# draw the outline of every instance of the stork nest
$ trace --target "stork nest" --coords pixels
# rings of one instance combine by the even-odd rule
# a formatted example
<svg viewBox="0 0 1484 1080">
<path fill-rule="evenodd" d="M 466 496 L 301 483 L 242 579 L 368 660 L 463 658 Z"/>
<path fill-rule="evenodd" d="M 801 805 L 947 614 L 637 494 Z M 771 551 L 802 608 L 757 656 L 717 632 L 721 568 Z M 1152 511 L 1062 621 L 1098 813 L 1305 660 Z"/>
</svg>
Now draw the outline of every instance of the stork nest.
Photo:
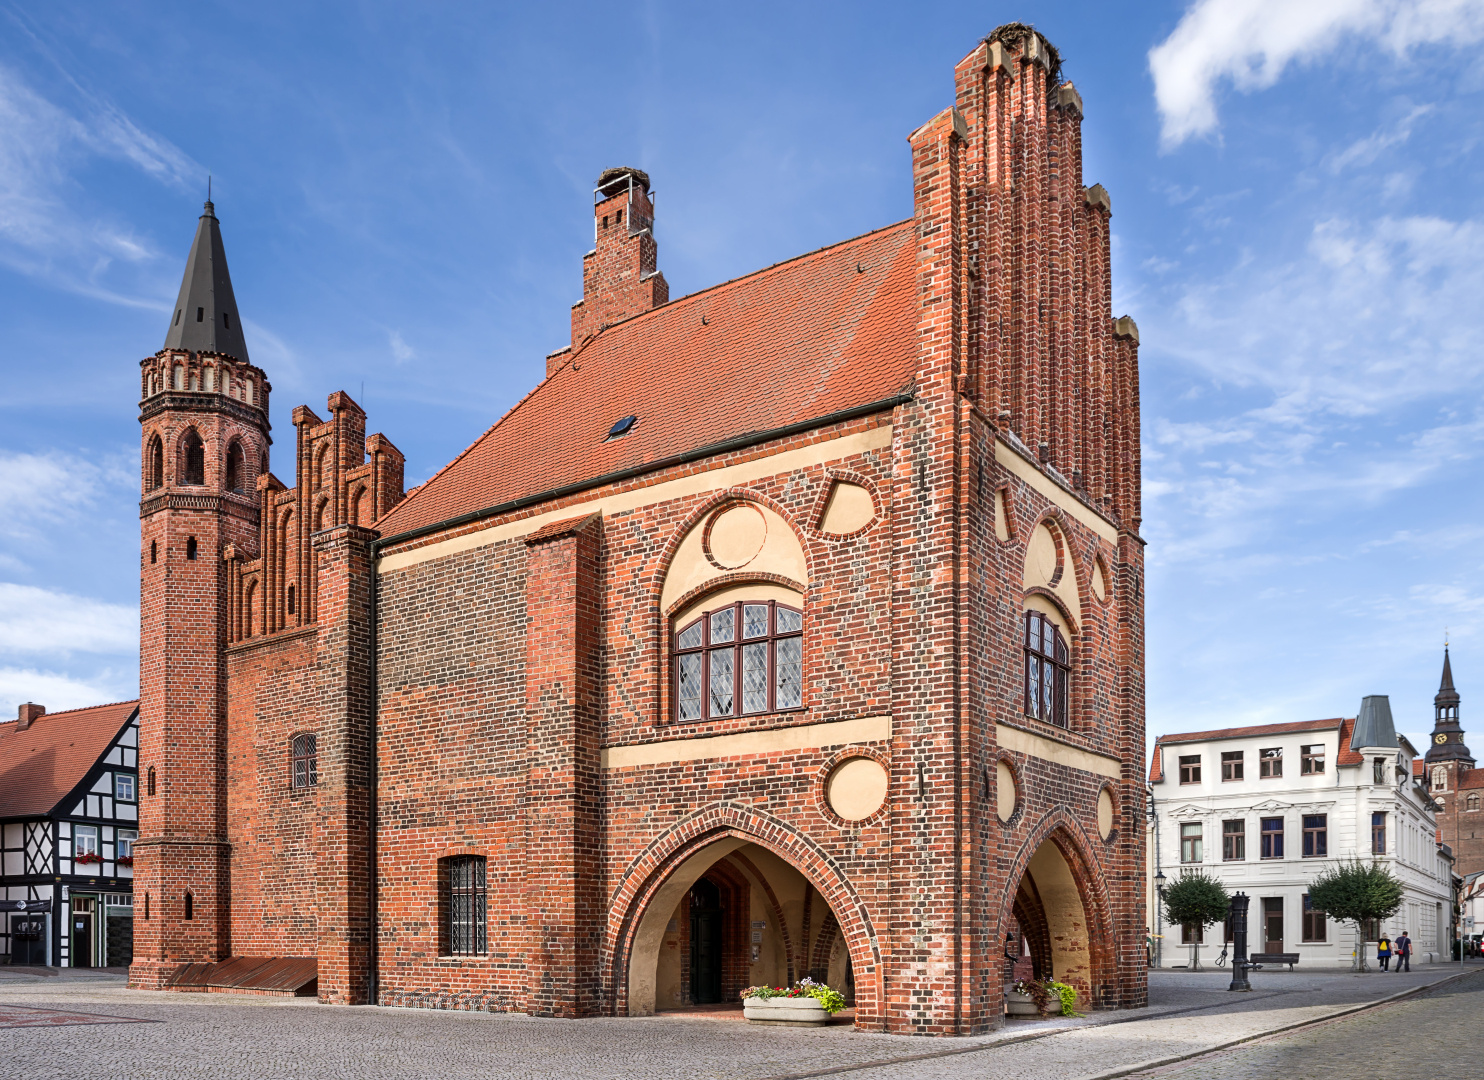
<svg viewBox="0 0 1484 1080">
<path fill-rule="evenodd" d="M 1032 35 L 1039 37 L 1046 50 L 1050 60 L 1047 70 L 1048 85 L 1053 86 L 1059 85 L 1061 78 L 1062 59 L 1058 49 L 1042 34 L 1031 25 L 1019 22 L 1010 22 L 997 27 L 983 40 L 987 43 L 998 42 L 1012 49 L 1020 49 L 1026 39 Z"/>
</svg>

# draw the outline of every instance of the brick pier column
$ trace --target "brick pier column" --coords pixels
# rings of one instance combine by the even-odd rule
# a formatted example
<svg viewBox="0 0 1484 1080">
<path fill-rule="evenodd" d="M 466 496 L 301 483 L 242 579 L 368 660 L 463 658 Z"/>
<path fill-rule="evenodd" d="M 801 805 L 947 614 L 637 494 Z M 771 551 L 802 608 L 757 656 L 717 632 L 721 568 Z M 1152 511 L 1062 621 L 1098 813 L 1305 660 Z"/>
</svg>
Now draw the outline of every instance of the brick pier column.
<svg viewBox="0 0 1484 1080">
<path fill-rule="evenodd" d="M 525 809 L 526 837 L 524 889 L 528 933 L 526 1010 L 530 1015 L 574 1017 L 600 1012 L 598 954 L 605 913 L 598 876 L 601 848 L 599 825 L 600 778 L 597 723 L 602 681 L 600 576 L 601 516 L 592 516 L 547 525 L 527 538 L 527 713 L 529 740 Z"/>
<path fill-rule="evenodd" d="M 370 1003 L 372 978 L 371 859 L 373 801 L 371 759 L 373 719 L 371 672 L 373 570 L 370 546 L 375 532 L 349 523 L 322 532 L 313 537 L 318 563 L 318 633 L 316 661 L 319 675 L 317 879 L 319 1001 L 347 1005 Z"/>
</svg>

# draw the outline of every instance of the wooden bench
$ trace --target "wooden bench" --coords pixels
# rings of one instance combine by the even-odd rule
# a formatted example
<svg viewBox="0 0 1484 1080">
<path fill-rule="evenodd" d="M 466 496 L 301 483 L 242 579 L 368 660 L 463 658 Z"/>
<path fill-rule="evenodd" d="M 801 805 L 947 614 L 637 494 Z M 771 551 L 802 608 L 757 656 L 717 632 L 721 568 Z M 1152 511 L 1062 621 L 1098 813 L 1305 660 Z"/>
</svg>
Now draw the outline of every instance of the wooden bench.
<svg viewBox="0 0 1484 1080">
<path fill-rule="evenodd" d="M 1249 956 L 1248 961 L 1249 966 L 1259 967 L 1265 964 L 1275 965 L 1282 964 L 1287 964 L 1291 972 L 1294 966 L 1300 960 L 1300 955 L 1296 953 L 1257 953 Z"/>
</svg>

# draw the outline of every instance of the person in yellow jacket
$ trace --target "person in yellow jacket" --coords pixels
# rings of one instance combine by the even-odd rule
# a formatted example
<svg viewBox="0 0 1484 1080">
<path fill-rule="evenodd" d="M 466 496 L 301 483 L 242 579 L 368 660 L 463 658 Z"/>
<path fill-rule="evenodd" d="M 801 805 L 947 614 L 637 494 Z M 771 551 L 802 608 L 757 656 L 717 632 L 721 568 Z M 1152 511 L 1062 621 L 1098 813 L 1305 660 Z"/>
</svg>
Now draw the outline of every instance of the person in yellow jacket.
<svg viewBox="0 0 1484 1080">
<path fill-rule="evenodd" d="M 1378 943 L 1377 959 L 1379 964 L 1380 970 L 1385 971 L 1389 969 L 1389 963 L 1392 953 L 1392 944 L 1390 939 L 1386 935 L 1382 934 Z"/>
</svg>

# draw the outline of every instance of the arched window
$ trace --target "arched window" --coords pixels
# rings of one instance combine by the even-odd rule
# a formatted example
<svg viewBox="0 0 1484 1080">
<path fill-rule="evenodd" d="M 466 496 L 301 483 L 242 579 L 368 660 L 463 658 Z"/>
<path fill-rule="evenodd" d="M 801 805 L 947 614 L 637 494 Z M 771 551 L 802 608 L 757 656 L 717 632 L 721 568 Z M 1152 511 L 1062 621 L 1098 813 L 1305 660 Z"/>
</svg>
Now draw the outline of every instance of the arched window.
<svg viewBox="0 0 1484 1080">
<path fill-rule="evenodd" d="M 234 441 L 228 449 L 226 460 L 226 488 L 229 492 L 240 494 L 244 493 L 245 483 L 245 456 L 240 442 Z"/>
<path fill-rule="evenodd" d="M 205 451 L 201 438 L 195 430 L 191 429 L 186 434 L 182 442 L 181 456 L 182 462 L 182 484 L 187 485 L 205 485 L 204 467 Z"/>
<path fill-rule="evenodd" d="M 772 600 L 751 603 L 740 601 L 706 612 L 677 629 L 674 638 L 674 691 L 676 719 L 689 720 L 759 714 L 802 707 L 802 611 Z"/>
<path fill-rule="evenodd" d="M 330 445 L 327 441 L 320 448 L 314 459 L 314 465 L 311 486 L 311 490 L 318 490 L 324 486 L 327 481 L 326 466 L 329 456 Z"/>
<path fill-rule="evenodd" d="M 1039 611 L 1032 610 L 1025 613 L 1025 675 L 1024 680 L 1025 710 L 1028 715 L 1059 726 L 1068 727 L 1067 697 L 1070 670 L 1068 645 L 1059 628 L 1050 617 Z"/>
<path fill-rule="evenodd" d="M 150 439 L 146 455 L 146 476 L 145 491 L 151 491 L 155 490 L 163 485 L 164 479 L 163 445 L 159 436 L 155 435 Z"/>
<path fill-rule="evenodd" d="M 317 736 L 313 733 L 304 733 L 294 737 L 291 743 L 291 786 L 295 789 L 307 788 L 317 784 Z"/>
<path fill-rule="evenodd" d="M 1475 811 L 1479 810 L 1481 801 L 1479 794 L 1470 794 L 1467 798 L 1467 810 L 1471 811 Z"/>
<path fill-rule="evenodd" d="M 1433 767 L 1432 774 L 1432 790 L 1446 790 L 1447 784 L 1447 772 L 1445 766 L 1440 765 Z"/>
<path fill-rule="evenodd" d="M 193 894 L 187 891 L 184 895 L 184 918 L 192 921 L 194 913 Z"/>
<path fill-rule="evenodd" d="M 152 539 L 150 549 L 150 561 L 152 565 L 157 562 L 157 541 L 153 540 Z"/>
<path fill-rule="evenodd" d="M 154 766 L 149 766 L 147 774 L 147 794 L 153 797 L 156 793 L 156 774 Z"/>
</svg>

